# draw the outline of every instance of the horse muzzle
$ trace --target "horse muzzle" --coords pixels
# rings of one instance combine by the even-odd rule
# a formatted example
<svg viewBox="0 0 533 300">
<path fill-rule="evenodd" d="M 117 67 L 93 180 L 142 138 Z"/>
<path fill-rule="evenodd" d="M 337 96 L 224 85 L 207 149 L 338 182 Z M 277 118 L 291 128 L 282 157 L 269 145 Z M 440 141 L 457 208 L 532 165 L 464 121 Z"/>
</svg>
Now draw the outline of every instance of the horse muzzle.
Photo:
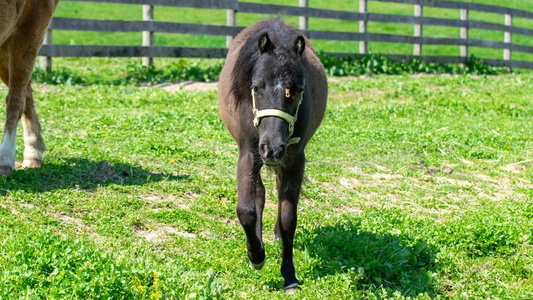
<svg viewBox="0 0 533 300">
<path fill-rule="evenodd" d="M 259 153 L 264 164 L 268 166 L 275 166 L 280 165 L 287 152 L 287 144 L 274 145 L 270 145 L 265 143 L 259 144 Z"/>
</svg>

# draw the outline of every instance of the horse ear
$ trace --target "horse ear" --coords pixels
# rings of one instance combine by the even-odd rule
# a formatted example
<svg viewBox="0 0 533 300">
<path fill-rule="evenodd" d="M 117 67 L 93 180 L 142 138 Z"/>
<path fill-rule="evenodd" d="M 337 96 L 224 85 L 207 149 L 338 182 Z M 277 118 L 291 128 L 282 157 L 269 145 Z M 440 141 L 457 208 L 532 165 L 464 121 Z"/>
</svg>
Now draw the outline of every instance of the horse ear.
<svg viewBox="0 0 533 300">
<path fill-rule="evenodd" d="M 305 40 L 303 36 L 301 35 L 299 35 L 296 40 L 294 46 L 295 51 L 300 55 L 304 52 L 305 46 Z"/>
<path fill-rule="evenodd" d="M 274 46 L 269 37 L 267 33 L 265 33 L 259 38 L 258 45 L 261 53 L 269 52 L 273 50 L 274 48 Z"/>
</svg>

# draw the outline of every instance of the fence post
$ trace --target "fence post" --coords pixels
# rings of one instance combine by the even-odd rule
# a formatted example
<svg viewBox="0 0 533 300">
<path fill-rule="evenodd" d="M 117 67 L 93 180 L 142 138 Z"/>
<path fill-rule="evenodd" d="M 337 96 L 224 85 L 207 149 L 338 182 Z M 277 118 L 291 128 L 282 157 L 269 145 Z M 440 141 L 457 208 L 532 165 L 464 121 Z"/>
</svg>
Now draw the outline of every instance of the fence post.
<svg viewBox="0 0 533 300">
<path fill-rule="evenodd" d="M 40 66 L 43 71 L 47 72 L 51 72 L 52 70 L 52 57 L 50 56 L 41 56 L 40 59 Z M 52 45 L 52 29 L 48 28 L 45 33 L 44 39 L 43 41 L 43 45 Z"/>
<path fill-rule="evenodd" d="M 364 20 L 360 21 L 359 24 L 359 33 L 361 33 L 363 37 L 363 38 L 359 43 L 359 54 L 364 54 L 365 56 L 368 52 L 368 47 L 366 38 L 367 28 L 367 24 L 368 0 L 359 0 L 359 13 L 364 14 Z"/>
<path fill-rule="evenodd" d="M 504 34 L 504 43 L 508 44 L 509 48 L 504 48 L 503 59 L 506 61 L 511 61 L 512 59 L 512 51 L 510 47 L 511 47 L 512 43 L 512 33 L 509 31 L 505 31 Z M 510 14 L 505 14 L 505 26 L 511 27 L 512 25 L 512 15 Z"/>
<path fill-rule="evenodd" d="M 460 37 L 463 41 L 464 40 L 462 45 L 460 47 L 460 57 L 464 58 L 464 64 L 466 64 L 468 60 L 469 50 L 468 42 L 469 36 L 469 27 L 468 23 L 464 26 L 466 27 L 460 27 Z M 469 10 L 467 9 L 461 9 L 460 12 L 460 20 L 466 22 L 468 22 L 469 19 Z"/>
<path fill-rule="evenodd" d="M 414 36 L 418 42 L 413 44 L 413 56 L 421 56 L 422 54 L 422 30 L 423 32 L 421 18 L 423 15 L 423 6 L 420 4 L 415 4 L 414 7 L 414 17 L 417 18 L 418 22 L 414 24 Z"/>
<path fill-rule="evenodd" d="M 142 36 L 142 46 L 147 47 L 151 47 L 153 46 L 154 36 L 154 32 L 152 31 L 143 31 Z M 154 16 L 153 12 L 154 6 L 152 5 L 143 5 L 143 21 L 150 22 L 154 20 Z M 151 57 L 143 57 L 142 60 L 142 65 L 147 67 L 153 65 L 153 58 Z"/>
<path fill-rule="evenodd" d="M 236 26 L 236 11 L 232 9 L 228 9 L 227 12 L 227 16 L 226 25 L 229 26 Z M 230 36 L 226 36 L 226 46 L 228 49 L 231 45 L 233 41 L 234 36 L 228 35 Z"/>
<path fill-rule="evenodd" d="M 300 16 L 299 19 L 299 29 L 303 31 L 307 31 L 308 29 L 308 17 L 306 16 Z M 299 6 L 303 8 L 308 8 L 309 6 L 309 1 L 307 0 L 299 0 Z"/>
</svg>

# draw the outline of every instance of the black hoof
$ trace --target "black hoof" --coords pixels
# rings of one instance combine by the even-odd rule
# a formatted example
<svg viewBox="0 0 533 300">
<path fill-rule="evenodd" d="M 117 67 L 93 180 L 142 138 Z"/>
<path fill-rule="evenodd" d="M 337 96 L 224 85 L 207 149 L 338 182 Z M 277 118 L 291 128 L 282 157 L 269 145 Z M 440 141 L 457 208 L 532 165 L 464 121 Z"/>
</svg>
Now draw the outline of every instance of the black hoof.
<svg viewBox="0 0 533 300">
<path fill-rule="evenodd" d="M 295 283 L 290 284 L 286 286 L 283 288 L 285 293 L 289 295 L 294 293 L 296 290 L 300 289 L 300 285 L 299 282 L 295 282 Z"/>
<path fill-rule="evenodd" d="M 249 262 L 249 267 L 253 269 L 258 270 L 262 269 L 263 265 L 264 267 L 265 260 L 264 260 L 260 263 L 256 264 L 250 261 Z"/>
</svg>

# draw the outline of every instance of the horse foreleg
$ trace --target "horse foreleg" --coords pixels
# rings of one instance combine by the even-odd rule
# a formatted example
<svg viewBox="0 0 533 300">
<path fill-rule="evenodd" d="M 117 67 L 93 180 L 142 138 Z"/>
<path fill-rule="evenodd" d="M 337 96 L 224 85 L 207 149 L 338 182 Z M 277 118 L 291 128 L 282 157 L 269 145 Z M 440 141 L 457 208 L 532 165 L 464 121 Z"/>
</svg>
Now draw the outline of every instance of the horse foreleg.
<svg viewBox="0 0 533 300">
<path fill-rule="evenodd" d="M 262 237 L 262 216 L 265 200 L 265 190 L 260 175 L 260 171 L 261 165 L 255 161 L 253 152 L 249 150 L 241 150 L 239 155 L 238 172 L 238 197 L 237 212 L 238 218 L 245 232 L 247 239 L 247 247 L 250 264 L 254 269 L 261 269 L 265 260 L 265 252 Z"/>
<path fill-rule="evenodd" d="M 6 117 L 2 142 L 0 145 L 0 175 L 8 175 L 13 171 L 15 163 L 15 146 L 17 126 L 25 104 L 25 86 L 27 82 L 22 85 L 20 82 L 14 82 L 12 85 L 13 79 L 9 71 L 9 66 L 10 58 L 6 48 L 4 47 L 0 49 L 0 78 L 9 86 L 9 91 L 6 100 Z"/>
<path fill-rule="evenodd" d="M 15 162 L 15 146 L 17 126 L 24 107 L 24 93 L 14 88 L 10 88 L 6 101 L 6 118 L 3 137 L 0 146 L 0 175 L 9 175 L 14 170 Z"/>
<path fill-rule="evenodd" d="M 44 141 L 41 135 L 41 129 L 37 114 L 35 110 L 33 96 L 30 83 L 29 85 L 28 83 L 25 109 L 22 115 L 22 121 L 24 136 L 24 143 L 25 147 L 24 152 L 24 158 L 22 166 L 28 168 L 37 168 L 41 166 L 43 161 L 43 152 L 46 150 Z"/>
<path fill-rule="evenodd" d="M 301 285 L 295 275 L 295 269 L 293 261 L 293 246 L 294 238 L 297 222 L 297 207 L 303 179 L 305 164 L 305 158 L 303 154 L 296 159 L 297 160 L 292 166 L 281 169 L 277 175 L 277 184 L 279 200 L 278 211 L 278 219 L 276 225 L 276 236 L 282 240 L 282 256 L 281 273 L 284 278 L 284 289 L 287 293 L 291 293 Z"/>
</svg>

